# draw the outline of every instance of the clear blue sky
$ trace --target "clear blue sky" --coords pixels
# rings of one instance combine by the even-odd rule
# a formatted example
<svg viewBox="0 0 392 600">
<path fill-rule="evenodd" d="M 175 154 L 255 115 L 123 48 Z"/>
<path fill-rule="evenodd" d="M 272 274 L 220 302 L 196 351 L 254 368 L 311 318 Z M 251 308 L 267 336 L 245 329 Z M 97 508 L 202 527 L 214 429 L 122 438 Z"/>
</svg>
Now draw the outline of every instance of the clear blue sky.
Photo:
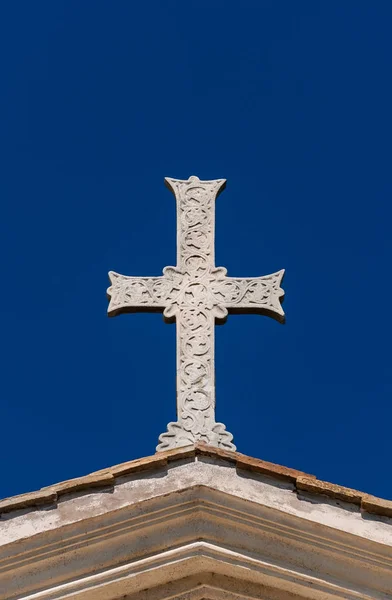
<svg viewBox="0 0 392 600">
<path fill-rule="evenodd" d="M 228 425 L 240 452 L 316 474 L 320 478 L 392 499 L 391 454 L 392 384 L 390 298 L 392 290 L 391 275 L 392 3 L 388 1 L 217 1 L 28 1 L 14 0 L 1 5 L 1 244 L 3 292 L 1 296 L 1 497 L 21 493 L 154 452 L 158 436 L 175 417 L 175 327 L 164 324 L 160 314 L 124 315 L 111 320 L 106 317 L 107 272 L 112 269 L 130 275 L 158 275 L 163 267 L 175 263 L 175 200 L 163 185 L 163 177 L 228 178 L 227 190 L 217 199 L 216 259 L 232 276 L 264 275 L 285 267 L 286 326 L 261 316 L 233 316 L 216 331 L 217 418 Z"/>
</svg>

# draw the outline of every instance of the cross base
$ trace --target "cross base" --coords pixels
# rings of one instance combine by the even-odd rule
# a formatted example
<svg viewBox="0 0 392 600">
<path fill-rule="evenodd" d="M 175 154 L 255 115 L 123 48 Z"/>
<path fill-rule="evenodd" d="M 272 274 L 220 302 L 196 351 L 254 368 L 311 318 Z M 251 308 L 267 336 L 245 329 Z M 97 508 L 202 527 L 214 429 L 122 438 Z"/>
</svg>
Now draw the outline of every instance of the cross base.
<svg viewBox="0 0 392 600">
<path fill-rule="evenodd" d="M 170 422 L 167 427 L 167 432 L 163 433 L 159 436 L 159 443 L 155 450 L 158 452 L 186 446 L 192 445 L 199 441 L 206 443 L 206 444 L 227 450 L 236 451 L 236 446 L 232 443 L 233 435 L 227 431 L 224 423 L 213 423 L 209 430 L 203 430 L 196 433 L 192 432 L 190 427 L 178 421 L 176 422 Z"/>
</svg>

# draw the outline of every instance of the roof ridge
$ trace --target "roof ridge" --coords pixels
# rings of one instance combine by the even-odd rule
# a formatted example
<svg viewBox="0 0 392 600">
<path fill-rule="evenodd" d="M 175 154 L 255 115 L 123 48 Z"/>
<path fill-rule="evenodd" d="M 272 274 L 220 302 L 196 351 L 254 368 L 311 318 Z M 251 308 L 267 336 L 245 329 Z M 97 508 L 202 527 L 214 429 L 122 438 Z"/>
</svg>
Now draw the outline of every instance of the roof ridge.
<svg viewBox="0 0 392 600">
<path fill-rule="evenodd" d="M 0 514 L 30 508 L 56 503 L 61 495 L 98 488 L 116 485 L 116 478 L 156 467 L 166 466 L 170 461 L 201 456 L 219 457 L 234 463 L 237 468 L 255 472 L 293 483 L 298 494 L 307 493 L 326 496 L 349 503 L 358 505 L 361 511 L 387 517 L 392 517 L 392 501 L 382 499 L 360 491 L 319 480 L 313 475 L 239 453 L 214 447 L 198 441 L 193 445 L 160 452 L 150 456 L 121 463 L 117 465 L 99 470 L 86 475 L 44 487 L 37 491 L 22 494 L 0 500 Z"/>
</svg>

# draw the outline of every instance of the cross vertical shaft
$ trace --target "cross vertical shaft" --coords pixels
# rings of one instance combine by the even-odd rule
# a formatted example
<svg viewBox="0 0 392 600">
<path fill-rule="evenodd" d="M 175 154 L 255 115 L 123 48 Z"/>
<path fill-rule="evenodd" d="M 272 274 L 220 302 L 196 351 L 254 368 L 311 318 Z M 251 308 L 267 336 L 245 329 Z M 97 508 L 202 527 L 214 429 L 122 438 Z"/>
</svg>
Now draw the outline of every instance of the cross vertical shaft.
<svg viewBox="0 0 392 600">
<path fill-rule="evenodd" d="M 229 312 L 250 312 L 268 315 L 283 323 L 284 315 L 280 301 L 284 293 L 280 286 L 284 270 L 267 276 L 252 278 L 228 278 L 223 267 L 215 267 L 214 252 L 215 200 L 225 184 L 225 180 L 200 181 L 197 177 L 191 177 L 186 181 L 165 178 L 166 184 L 176 197 L 177 209 L 177 267 L 165 267 L 161 277 L 128 277 L 113 272 L 109 273 L 111 284 L 107 292 L 110 299 L 108 312 L 110 317 L 124 312 L 147 311 L 163 311 L 164 319 L 177 324 L 177 421 L 169 423 L 167 431 L 160 436 L 157 451 L 191 444 L 199 440 L 218 447 L 235 450 L 231 434 L 227 432 L 224 424 L 215 422 L 214 321 L 224 322 Z"/>
<path fill-rule="evenodd" d="M 198 438 L 211 444 L 229 449 L 236 449 L 232 442 L 232 435 L 227 432 L 223 424 L 215 422 L 215 390 L 214 333 L 215 317 L 219 316 L 210 298 L 210 285 L 215 268 L 214 255 L 215 200 L 220 191 L 224 188 L 225 180 L 202 182 L 196 177 L 191 177 L 187 182 L 166 178 L 166 184 L 173 192 L 176 198 L 177 210 L 177 273 L 181 280 L 181 291 L 172 309 L 177 326 L 177 422 L 169 423 L 167 432 L 161 435 L 158 450 L 171 447 L 173 442 L 179 446 L 191 444 Z"/>
</svg>

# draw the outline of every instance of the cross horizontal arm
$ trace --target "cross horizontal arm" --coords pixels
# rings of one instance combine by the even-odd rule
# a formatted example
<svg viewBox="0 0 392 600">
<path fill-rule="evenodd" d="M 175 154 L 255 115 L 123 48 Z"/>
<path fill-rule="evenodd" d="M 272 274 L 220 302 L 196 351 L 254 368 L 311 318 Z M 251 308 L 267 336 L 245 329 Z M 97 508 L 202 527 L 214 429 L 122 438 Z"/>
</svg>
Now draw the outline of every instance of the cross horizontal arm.
<svg viewBox="0 0 392 600">
<path fill-rule="evenodd" d="M 214 298 L 221 304 L 225 306 L 228 311 L 232 313 L 255 313 L 269 316 L 282 323 L 286 320 L 281 304 L 281 299 L 284 295 L 284 290 L 280 287 L 284 274 L 284 269 L 270 275 L 253 278 L 235 278 L 225 276 L 214 281 L 212 290 Z"/>
<path fill-rule="evenodd" d="M 166 287 L 164 283 L 164 277 L 131 277 L 122 275 L 112 271 L 108 273 L 111 285 L 107 290 L 107 294 L 110 301 L 108 309 L 108 316 L 114 316 L 127 312 L 159 312 L 165 309 L 166 303 Z"/>
</svg>

